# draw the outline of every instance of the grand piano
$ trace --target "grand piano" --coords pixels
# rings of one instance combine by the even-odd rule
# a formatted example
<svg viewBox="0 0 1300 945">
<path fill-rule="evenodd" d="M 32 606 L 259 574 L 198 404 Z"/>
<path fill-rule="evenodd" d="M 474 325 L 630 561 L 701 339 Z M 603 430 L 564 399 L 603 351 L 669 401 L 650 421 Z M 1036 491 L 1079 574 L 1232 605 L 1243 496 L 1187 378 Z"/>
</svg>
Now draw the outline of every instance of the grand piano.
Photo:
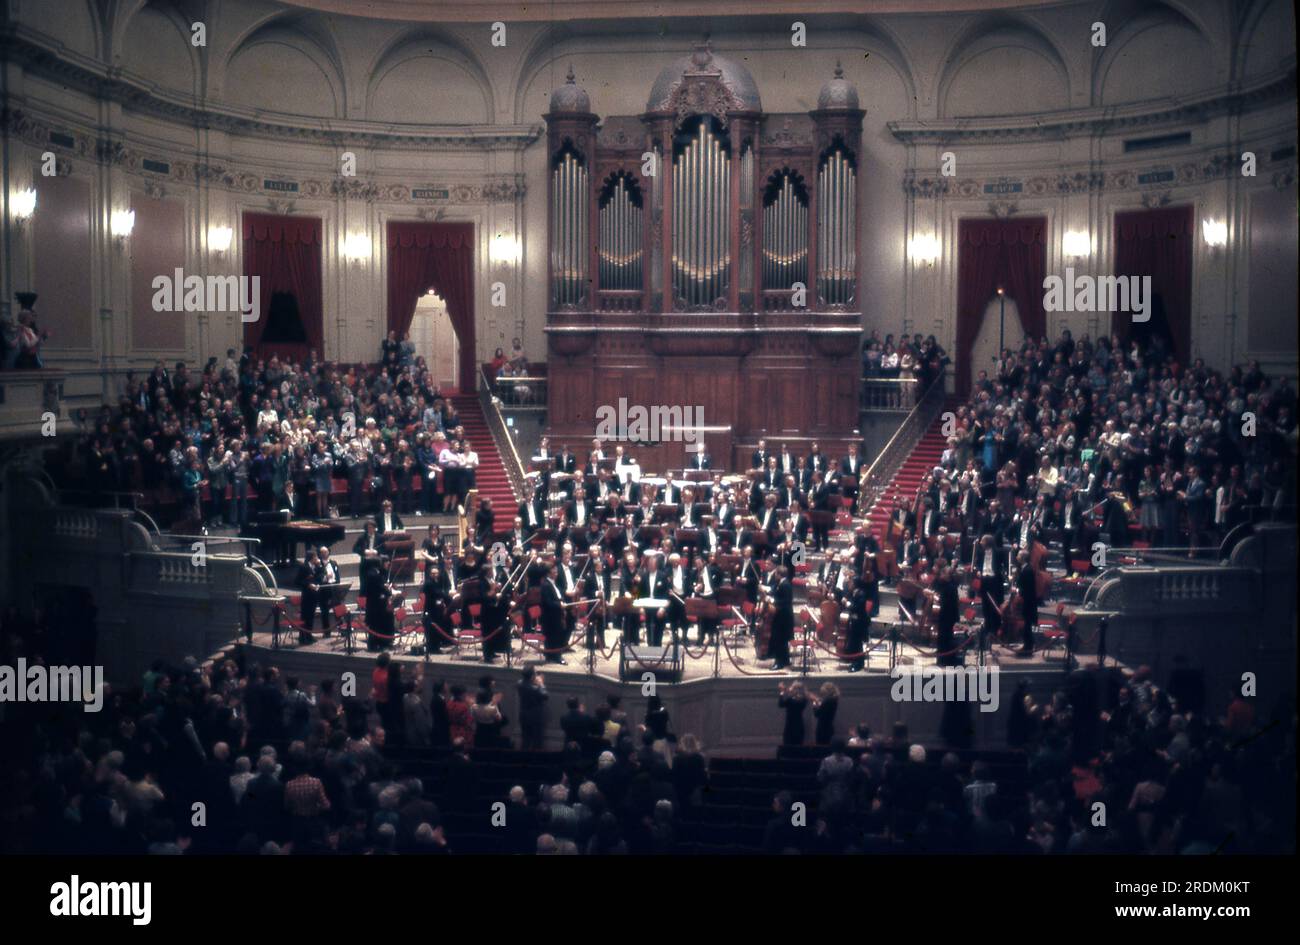
<svg viewBox="0 0 1300 945">
<path fill-rule="evenodd" d="M 263 558 L 273 565 L 291 564 L 296 560 L 298 544 L 308 547 L 331 546 L 345 538 L 345 528 L 341 522 L 306 519 L 291 521 L 286 519 L 286 512 L 260 513 L 257 520 L 246 527 L 241 536 L 260 539 Z"/>
</svg>

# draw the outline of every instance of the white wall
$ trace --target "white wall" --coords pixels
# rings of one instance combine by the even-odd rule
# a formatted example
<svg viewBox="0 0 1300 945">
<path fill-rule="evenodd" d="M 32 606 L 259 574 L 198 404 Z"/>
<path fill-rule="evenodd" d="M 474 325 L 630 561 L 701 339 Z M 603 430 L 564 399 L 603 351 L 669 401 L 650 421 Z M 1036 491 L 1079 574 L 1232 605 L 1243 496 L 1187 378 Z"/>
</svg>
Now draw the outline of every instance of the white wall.
<svg viewBox="0 0 1300 945">
<path fill-rule="evenodd" d="M 238 249 L 219 257 L 205 246 L 209 226 L 237 224 L 241 211 L 277 209 L 323 217 L 326 236 L 324 279 L 326 357 L 373 358 L 384 329 L 383 223 L 438 211 L 440 219 L 473 221 L 479 234 L 477 325 L 479 361 L 520 333 L 532 358 L 545 357 L 545 152 L 541 113 L 571 63 L 599 115 L 640 113 L 657 72 L 711 28 L 715 51 L 747 64 L 769 112 L 807 112 L 838 58 L 868 111 L 863 132 L 861 305 L 865 328 L 932 332 L 954 347 L 956 221 L 1004 203 L 1051 220 L 1050 272 L 1062 269 L 1061 238 L 1066 230 L 1089 230 L 1096 248 L 1076 269 L 1108 273 L 1113 213 L 1147 203 L 1192 202 L 1199 217 L 1228 220 L 1231 242 L 1223 253 L 1197 248 L 1192 338 L 1195 353 L 1220 364 L 1260 355 L 1274 368 L 1296 369 L 1295 333 L 1276 337 L 1285 319 L 1275 304 L 1251 318 L 1268 298 L 1250 287 L 1250 208 L 1294 199 L 1296 123 L 1294 17 L 1286 0 L 1069 3 L 986 14 L 806 16 L 808 47 L 791 47 L 787 17 L 674 22 L 507 23 L 507 46 L 493 47 L 489 24 L 420 25 L 318 15 L 268 2 L 209 2 L 206 47 L 191 46 L 184 7 L 169 1 L 102 6 L 78 0 L 8 0 L 17 48 L 5 76 L 11 104 L 24 118 L 10 130 L 8 171 L 11 190 L 32 181 L 43 150 L 57 152 L 63 171 L 90 187 L 93 347 L 73 352 L 50 343 L 50 361 L 70 370 L 69 394 L 91 397 L 112 392 L 122 371 L 145 366 L 156 356 L 201 360 L 239 342 L 240 324 L 232 314 L 190 316 L 183 350 L 141 350 L 132 346 L 129 264 L 106 231 L 110 211 L 146 188 L 185 203 L 188 269 L 201 273 L 240 272 Z M 36 288 L 33 228 L 6 223 L 2 239 L 13 288 Z M 1268 279 L 1295 283 L 1295 236 L 1269 219 Z M 1191 144 L 1126 155 L 1122 140 L 1186 131 Z M 913 264 L 905 249 L 916 232 L 938 235 L 942 254 L 932 267 Z M 341 241 L 353 231 L 371 236 L 375 252 L 360 264 L 339 260 Z M 520 265 L 494 263 L 487 250 L 497 233 L 522 241 Z M 1049 316 L 1050 330 L 1097 331 L 1107 317 Z M 989 196 L 984 185 L 1005 176 L 1021 184 L 1019 195 Z M 450 200 L 414 201 L 409 187 L 449 188 Z M 1258 177 L 1242 178 L 1238 162 L 1244 149 L 1260 155 Z M 263 190 L 267 178 L 300 181 L 296 196 Z M 339 178 L 340 154 L 357 154 L 357 178 Z M 507 308 L 489 305 L 490 284 L 506 283 Z M 1144 185 L 1137 176 L 1167 168 L 1175 180 Z M 169 176 L 144 171 L 143 158 L 170 161 Z M 72 149 L 48 145 L 50 130 L 73 134 Z M 956 156 L 956 176 L 938 175 L 944 152 Z M 1095 22 L 1107 24 L 1107 46 L 1091 45 Z M 111 101 L 94 97 L 98 80 L 108 80 Z M 100 141 L 120 144 L 118 157 L 96 150 Z"/>
</svg>

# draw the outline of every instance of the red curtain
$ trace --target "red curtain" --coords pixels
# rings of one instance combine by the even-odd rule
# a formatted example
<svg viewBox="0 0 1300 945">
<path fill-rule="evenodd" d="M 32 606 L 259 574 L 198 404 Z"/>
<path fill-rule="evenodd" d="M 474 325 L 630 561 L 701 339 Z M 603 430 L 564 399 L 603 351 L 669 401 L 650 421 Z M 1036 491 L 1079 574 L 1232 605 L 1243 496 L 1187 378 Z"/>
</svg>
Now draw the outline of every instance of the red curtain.
<svg viewBox="0 0 1300 945">
<path fill-rule="evenodd" d="M 473 292 L 474 228 L 470 223 L 388 222 L 387 228 L 388 270 L 388 329 L 396 332 L 399 339 L 408 331 L 420 296 L 432 289 L 445 301 L 449 316 L 460 343 L 459 383 L 462 389 L 474 390 L 476 386 L 474 306 Z"/>
<path fill-rule="evenodd" d="M 243 246 L 245 275 L 260 277 L 260 319 L 244 325 L 244 344 L 260 349 L 262 335 L 268 322 L 271 294 L 277 292 L 291 293 L 295 297 L 309 346 L 323 355 L 322 255 L 322 222 L 320 218 L 283 216 L 274 214 L 244 213 L 243 218 Z M 305 356 L 306 352 L 293 350 L 296 345 L 272 345 L 278 353 Z"/>
<path fill-rule="evenodd" d="M 1115 276 L 1151 276 L 1152 316 L 1146 323 L 1134 323 L 1131 313 L 1114 313 L 1111 329 L 1125 339 L 1136 336 L 1145 341 L 1158 334 L 1164 334 L 1171 344 L 1171 349 L 1180 363 L 1186 364 L 1190 353 L 1190 311 L 1192 287 L 1192 267 L 1195 231 L 1193 207 L 1189 205 L 1117 213 L 1115 219 Z"/>
<path fill-rule="evenodd" d="M 956 342 L 956 390 L 961 395 L 969 391 L 971 380 L 970 359 L 974 342 L 978 336 L 987 306 L 1001 285 L 1007 297 L 1015 300 L 1020 320 L 1020 332 L 1011 327 L 1006 334 L 1006 346 L 1017 347 L 1024 336 L 1040 337 L 1046 331 L 1046 317 L 1043 309 L 1047 222 L 1045 216 L 1010 220 L 992 219 L 965 219 L 958 223 L 958 302 Z"/>
</svg>

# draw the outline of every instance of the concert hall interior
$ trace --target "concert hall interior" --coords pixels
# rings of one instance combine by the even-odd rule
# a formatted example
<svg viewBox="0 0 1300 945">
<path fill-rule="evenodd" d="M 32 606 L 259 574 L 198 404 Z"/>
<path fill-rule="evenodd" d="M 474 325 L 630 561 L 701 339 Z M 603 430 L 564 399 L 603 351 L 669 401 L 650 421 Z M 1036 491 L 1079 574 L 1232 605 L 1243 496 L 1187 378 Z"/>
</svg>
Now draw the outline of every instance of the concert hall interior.
<svg viewBox="0 0 1300 945">
<path fill-rule="evenodd" d="M 1287 0 L 645 0 L 8 0 L 0 5 L 0 805 L 3 853 L 1110 853 L 1295 853 L 1297 106 L 1294 10 Z"/>
</svg>

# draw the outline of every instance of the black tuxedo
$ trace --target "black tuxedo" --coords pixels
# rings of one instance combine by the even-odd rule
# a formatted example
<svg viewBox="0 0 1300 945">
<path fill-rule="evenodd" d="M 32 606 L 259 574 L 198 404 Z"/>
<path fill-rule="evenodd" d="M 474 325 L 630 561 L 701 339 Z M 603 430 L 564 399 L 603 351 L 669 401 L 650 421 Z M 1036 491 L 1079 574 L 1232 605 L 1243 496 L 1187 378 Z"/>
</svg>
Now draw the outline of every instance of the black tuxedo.
<svg viewBox="0 0 1300 945">
<path fill-rule="evenodd" d="M 679 631 L 684 637 L 687 626 L 684 600 L 692 594 L 695 580 L 693 570 L 689 565 L 684 564 L 680 566 L 680 591 L 673 582 L 677 574 L 677 568 L 667 567 L 661 572 L 665 575 L 668 587 L 674 592 L 666 595 L 670 601 L 667 610 L 667 621 L 675 636 Z"/>
<path fill-rule="evenodd" d="M 769 452 L 766 450 L 756 450 L 751 454 L 751 469 L 763 469 L 766 465 Z"/>
<path fill-rule="evenodd" d="M 546 649 L 551 650 L 558 650 L 568 643 L 565 601 L 555 581 L 548 578 L 541 583 L 541 621 Z M 547 653 L 546 658 L 547 662 L 560 662 L 560 653 Z"/>
<path fill-rule="evenodd" d="M 530 537 L 535 531 L 546 527 L 545 508 L 540 496 L 535 496 L 532 502 L 524 501 L 519 504 L 517 514 L 521 520 L 524 534 Z M 530 509 L 534 520 L 530 520 Z"/>
<path fill-rule="evenodd" d="M 772 593 L 774 610 L 769 643 L 769 654 L 773 657 L 776 668 L 783 668 L 790 664 L 790 644 L 793 637 L 794 623 L 793 600 L 793 585 L 787 577 L 778 583 Z"/>
<path fill-rule="evenodd" d="M 961 654 L 951 653 L 955 646 L 954 628 L 959 619 L 960 604 L 958 590 L 955 581 L 951 578 L 937 583 L 939 611 L 938 620 L 938 636 L 937 643 L 939 654 L 938 659 L 939 665 L 958 665 L 961 661 Z"/>
<path fill-rule="evenodd" d="M 380 539 L 380 535 L 377 530 L 373 537 L 364 532 L 358 536 L 352 548 L 353 553 L 356 554 L 364 559 L 364 552 L 368 550 L 380 551 L 381 547 Z"/>
<path fill-rule="evenodd" d="M 384 512 L 382 510 L 374 516 L 376 527 L 378 534 L 382 535 L 389 531 L 401 531 L 405 529 L 401 518 L 395 511 L 388 514 L 391 521 L 391 527 L 386 527 Z"/>
<path fill-rule="evenodd" d="M 649 569 L 642 569 L 638 574 L 637 584 L 640 592 L 644 597 L 670 600 L 667 588 L 671 586 L 664 570 L 659 570 L 652 575 Z M 655 610 L 644 610 L 647 634 L 649 644 L 656 647 L 662 645 L 664 624 Z"/>
<path fill-rule="evenodd" d="M 603 569 L 597 572 L 594 566 L 588 568 L 582 584 L 582 598 L 608 602 L 611 588 L 611 580 L 610 573 Z M 588 645 L 598 645 L 603 648 L 605 644 L 605 634 L 606 618 L 594 612 L 588 620 Z"/>
<path fill-rule="evenodd" d="M 422 595 L 424 600 L 423 621 L 426 649 L 430 653 L 439 653 L 445 641 L 443 635 L 451 636 L 452 628 L 450 618 L 452 607 L 445 578 L 434 580 L 426 576 L 422 586 Z"/>
<path fill-rule="evenodd" d="M 735 507 L 728 502 L 717 507 L 713 513 L 715 517 L 715 526 L 720 529 L 725 530 L 729 530 L 734 526 Z"/>
<path fill-rule="evenodd" d="M 706 453 L 695 453 L 692 457 L 690 462 L 686 468 L 704 470 L 711 469 L 711 457 Z"/>
<path fill-rule="evenodd" d="M 311 575 L 311 583 L 317 585 L 319 590 L 314 593 L 315 602 L 321 619 L 321 625 L 327 637 L 330 632 L 332 607 L 335 603 L 333 595 L 336 591 L 323 586 L 337 584 L 340 580 L 338 564 L 332 560 L 325 562 L 318 562 Z M 305 620 L 308 630 L 312 628 L 313 621 L 309 618 Z"/>
<path fill-rule="evenodd" d="M 1037 577 L 1031 564 L 1027 562 L 1019 570 L 1016 581 L 1017 588 L 1021 596 L 1024 622 L 1022 652 L 1032 653 L 1034 646 L 1033 634 L 1037 621 L 1038 602 L 1037 595 Z"/>
<path fill-rule="evenodd" d="M 300 633 L 300 641 L 306 643 L 313 642 L 310 632 L 314 626 L 314 619 L 318 604 L 317 592 L 312 591 L 308 585 L 315 584 L 315 568 L 305 561 L 299 566 L 294 584 L 299 588 L 301 594 L 300 605 L 300 617 L 303 629 Z"/>
</svg>

